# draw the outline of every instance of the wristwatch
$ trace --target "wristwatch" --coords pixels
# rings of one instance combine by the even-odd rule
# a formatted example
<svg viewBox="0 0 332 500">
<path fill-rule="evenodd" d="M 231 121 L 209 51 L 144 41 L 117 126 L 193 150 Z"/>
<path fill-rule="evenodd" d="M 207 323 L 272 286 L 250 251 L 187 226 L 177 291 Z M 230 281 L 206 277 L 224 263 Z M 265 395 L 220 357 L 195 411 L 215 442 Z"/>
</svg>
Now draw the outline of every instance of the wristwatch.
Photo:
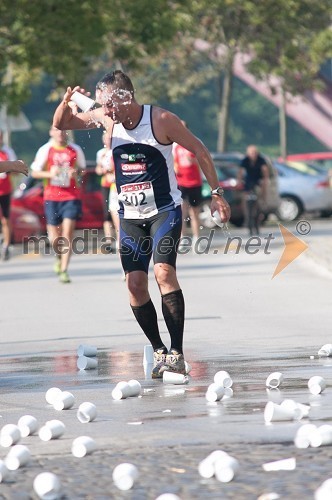
<svg viewBox="0 0 332 500">
<path fill-rule="evenodd" d="M 211 191 L 211 195 L 216 195 L 222 197 L 224 193 L 224 190 L 220 187 L 218 187 L 212 190 Z"/>
</svg>

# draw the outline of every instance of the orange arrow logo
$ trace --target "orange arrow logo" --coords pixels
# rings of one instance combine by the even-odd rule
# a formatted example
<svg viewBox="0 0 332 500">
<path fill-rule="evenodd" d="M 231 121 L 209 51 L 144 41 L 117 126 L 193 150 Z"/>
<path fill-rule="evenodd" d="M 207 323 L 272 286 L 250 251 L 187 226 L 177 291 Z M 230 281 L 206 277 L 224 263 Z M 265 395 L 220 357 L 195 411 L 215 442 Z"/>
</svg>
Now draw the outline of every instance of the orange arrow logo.
<svg viewBox="0 0 332 500">
<path fill-rule="evenodd" d="M 283 237 L 285 247 L 273 274 L 272 279 L 276 276 L 305 251 L 308 249 L 308 245 L 292 233 L 285 227 L 279 223 L 279 228 Z"/>
</svg>

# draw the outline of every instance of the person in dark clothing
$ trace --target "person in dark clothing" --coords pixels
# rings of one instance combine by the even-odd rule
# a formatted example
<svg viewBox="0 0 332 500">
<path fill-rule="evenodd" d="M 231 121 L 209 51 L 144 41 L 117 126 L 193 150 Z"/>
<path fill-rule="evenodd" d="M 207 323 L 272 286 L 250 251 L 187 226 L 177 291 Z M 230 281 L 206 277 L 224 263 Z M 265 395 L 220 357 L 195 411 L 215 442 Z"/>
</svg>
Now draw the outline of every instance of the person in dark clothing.
<svg viewBox="0 0 332 500">
<path fill-rule="evenodd" d="M 269 174 L 265 159 L 260 155 L 256 146 L 250 144 L 247 149 L 245 158 L 241 162 L 241 168 L 239 169 L 238 180 L 239 182 L 243 182 L 244 186 L 243 190 L 244 192 L 244 210 L 246 219 L 246 223 L 249 230 L 250 236 L 259 235 L 259 228 L 261 216 L 261 204 L 266 201 L 267 186 Z"/>
</svg>

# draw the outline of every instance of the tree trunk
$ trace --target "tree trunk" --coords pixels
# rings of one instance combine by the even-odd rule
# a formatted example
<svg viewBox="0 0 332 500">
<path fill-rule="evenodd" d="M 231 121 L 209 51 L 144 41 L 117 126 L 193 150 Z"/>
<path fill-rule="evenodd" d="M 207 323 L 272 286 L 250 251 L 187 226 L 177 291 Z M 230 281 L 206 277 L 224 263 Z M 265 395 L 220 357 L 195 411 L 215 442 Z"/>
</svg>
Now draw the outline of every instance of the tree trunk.
<svg viewBox="0 0 332 500">
<path fill-rule="evenodd" d="M 279 124 L 280 146 L 280 155 L 285 161 L 287 154 L 287 126 L 286 103 L 286 98 L 285 93 L 283 89 L 281 89 L 281 103 L 279 109 Z"/>
<path fill-rule="evenodd" d="M 232 92 L 233 76 L 233 54 L 229 51 L 228 59 L 227 63 L 224 69 L 224 77 L 223 82 L 222 89 L 220 93 L 220 110 L 218 116 L 218 131 L 217 152 L 225 152 L 227 149 L 228 129 L 229 125 L 229 112 Z"/>
</svg>

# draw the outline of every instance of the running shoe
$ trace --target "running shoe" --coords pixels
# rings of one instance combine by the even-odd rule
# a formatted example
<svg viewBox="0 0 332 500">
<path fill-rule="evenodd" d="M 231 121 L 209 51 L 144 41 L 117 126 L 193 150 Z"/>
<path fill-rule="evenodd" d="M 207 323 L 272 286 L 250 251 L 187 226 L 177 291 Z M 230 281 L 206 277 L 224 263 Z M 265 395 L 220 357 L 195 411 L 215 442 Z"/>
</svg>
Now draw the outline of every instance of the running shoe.
<svg viewBox="0 0 332 500">
<path fill-rule="evenodd" d="M 2 261 L 6 261 L 9 260 L 10 256 L 9 247 L 4 245 L 3 244 L 1 251 L 1 259 Z"/>
<path fill-rule="evenodd" d="M 174 349 L 171 349 L 167 355 L 166 356 L 166 361 L 164 365 L 161 370 L 161 372 L 166 371 L 168 371 L 181 374 L 186 374 L 186 370 L 184 357 L 182 353 L 180 353 Z"/>
<path fill-rule="evenodd" d="M 162 378 L 162 371 L 164 370 L 160 370 L 165 366 L 166 358 L 166 354 L 165 349 L 160 348 L 155 351 L 154 352 L 154 366 L 151 374 L 153 379 Z"/>
<path fill-rule="evenodd" d="M 67 272 L 68 271 L 63 271 L 59 273 L 59 276 L 60 282 L 65 283 L 70 283 L 71 281 Z"/>
<path fill-rule="evenodd" d="M 56 260 L 53 267 L 54 273 L 58 275 L 61 273 L 61 261 L 60 259 L 56 259 Z"/>
</svg>

